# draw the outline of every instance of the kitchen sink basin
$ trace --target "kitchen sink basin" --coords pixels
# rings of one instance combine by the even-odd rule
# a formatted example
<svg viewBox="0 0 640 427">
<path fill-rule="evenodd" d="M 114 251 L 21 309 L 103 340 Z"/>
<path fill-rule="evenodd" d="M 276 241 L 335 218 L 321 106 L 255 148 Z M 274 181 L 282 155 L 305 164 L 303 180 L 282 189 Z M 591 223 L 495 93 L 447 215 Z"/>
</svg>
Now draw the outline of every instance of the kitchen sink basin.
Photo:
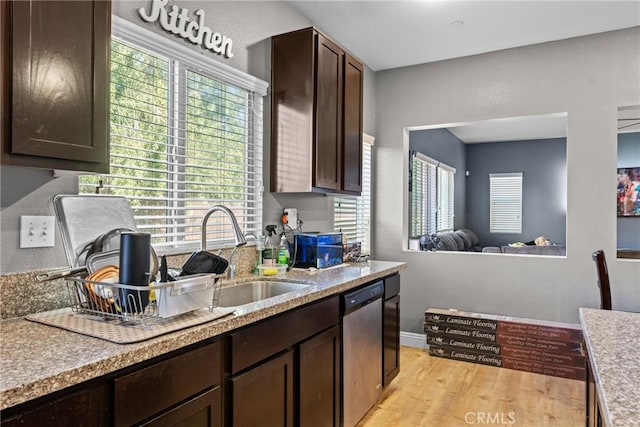
<svg viewBox="0 0 640 427">
<path fill-rule="evenodd" d="M 310 285 L 306 284 L 277 281 L 257 280 L 236 285 L 223 287 L 220 291 L 218 305 L 220 307 L 232 307 L 247 304 L 288 293 L 302 290 Z"/>
</svg>

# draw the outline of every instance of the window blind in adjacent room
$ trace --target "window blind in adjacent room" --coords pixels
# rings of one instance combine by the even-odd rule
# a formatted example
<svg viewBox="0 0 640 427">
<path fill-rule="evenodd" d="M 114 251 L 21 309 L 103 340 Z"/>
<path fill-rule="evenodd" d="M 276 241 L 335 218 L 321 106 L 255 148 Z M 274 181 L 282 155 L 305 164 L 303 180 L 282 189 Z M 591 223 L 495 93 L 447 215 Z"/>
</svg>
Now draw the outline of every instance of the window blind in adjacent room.
<svg viewBox="0 0 640 427">
<path fill-rule="evenodd" d="M 490 184 L 490 233 L 516 233 L 518 234 L 522 232 L 522 195 L 523 173 L 497 173 L 493 174 L 489 174 Z"/>
<path fill-rule="evenodd" d="M 438 165 L 437 184 L 438 202 L 437 225 L 437 232 L 453 231 L 454 227 L 454 178 L 455 170 L 447 165 L 441 163 Z"/>
<path fill-rule="evenodd" d="M 435 233 L 437 228 L 437 204 L 438 200 L 437 195 L 437 176 L 438 162 L 420 153 L 413 153 L 411 161 L 411 201 L 410 222 L 411 228 L 410 232 L 412 238 L 417 238 L 422 235 Z"/>
</svg>

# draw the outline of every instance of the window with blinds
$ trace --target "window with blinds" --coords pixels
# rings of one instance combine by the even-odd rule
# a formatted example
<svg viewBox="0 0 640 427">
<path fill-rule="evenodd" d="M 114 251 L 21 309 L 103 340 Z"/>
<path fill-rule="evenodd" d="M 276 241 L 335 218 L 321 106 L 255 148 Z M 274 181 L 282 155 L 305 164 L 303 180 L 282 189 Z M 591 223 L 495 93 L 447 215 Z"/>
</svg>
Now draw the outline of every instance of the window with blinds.
<svg viewBox="0 0 640 427">
<path fill-rule="evenodd" d="M 410 189 L 411 193 L 410 198 L 411 207 L 410 212 L 410 238 L 418 238 L 422 235 L 454 230 L 454 179 L 455 169 L 434 159 L 428 157 L 418 152 L 411 152 Z"/>
<path fill-rule="evenodd" d="M 221 204 L 233 210 L 243 232 L 259 232 L 262 227 L 262 95 L 218 77 L 212 67 L 202 67 L 165 55 L 129 40 L 123 40 L 113 37 L 111 48 L 110 174 L 80 177 L 80 192 L 123 195 L 128 198 L 133 208 L 138 230 L 151 233 L 155 249 L 170 248 L 185 249 L 195 247 L 200 242 L 202 217 L 214 205 Z M 225 246 L 233 241 L 232 229 L 226 218 L 216 214 L 210 218 L 207 234 L 210 245 Z M 164 52 L 173 52 L 165 47 Z"/>
<path fill-rule="evenodd" d="M 522 195 L 523 173 L 498 173 L 494 174 L 489 174 L 490 186 L 490 233 L 514 233 L 518 234 L 522 232 Z"/>
<path fill-rule="evenodd" d="M 360 197 L 336 197 L 334 200 L 334 230 L 342 233 L 346 235 L 348 241 L 357 241 L 361 242 L 361 253 L 366 254 L 370 254 L 371 244 L 370 226 L 371 216 L 371 171 L 373 138 L 364 135 L 363 141 L 362 178 L 362 192 Z"/>
<path fill-rule="evenodd" d="M 431 234 L 436 232 L 437 192 L 437 162 L 423 156 L 418 153 L 413 154 L 411 164 L 411 230 L 410 232 L 413 239 L 425 234 Z"/>
<path fill-rule="evenodd" d="M 453 231 L 454 227 L 454 176 L 455 170 L 447 165 L 440 163 L 438 167 L 437 180 L 438 205 L 437 214 L 437 232 Z"/>
</svg>

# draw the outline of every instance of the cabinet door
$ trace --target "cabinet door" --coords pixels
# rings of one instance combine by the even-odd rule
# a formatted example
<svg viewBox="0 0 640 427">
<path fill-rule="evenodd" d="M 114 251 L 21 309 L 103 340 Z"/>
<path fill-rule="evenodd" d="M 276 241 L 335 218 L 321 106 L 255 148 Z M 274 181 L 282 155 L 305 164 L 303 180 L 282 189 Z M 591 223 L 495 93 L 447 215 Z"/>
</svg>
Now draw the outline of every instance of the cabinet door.
<svg viewBox="0 0 640 427">
<path fill-rule="evenodd" d="M 314 118 L 313 114 L 314 96 L 315 37 L 313 28 L 273 37 L 272 44 L 271 105 L 271 192 L 308 192 L 312 190 L 313 148 L 312 139 Z"/>
<path fill-rule="evenodd" d="M 222 355 L 221 342 L 217 341 L 137 370 L 114 380 L 114 426 L 129 426 L 163 413 L 176 405 L 217 386 L 221 383 L 221 361 Z M 182 414 L 186 414 L 189 409 L 184 409 Z"/>
<path fill-rule="evenodd" d="M 2 427 L 33 426 L 45 426 L 49 427 L 64 426 L 83 426 L 90 427 L 111 425 L 110 414 L 109 385 L 103 384 L 99 386 L 80 390 L 71 394 L 31 408 L 22 410 L 18 414 L 12 415 L 2 411 Z"/>
<path fill-rule="evenodd" d="M 233 375 L 275 355 L 316 334 L 323 331 L 339 322 L 339 297 L 335 295 L 254 324 L 230 334 L 231 348 L 231 374 Z"/>
<path fill-rule="evenodd" d="M 344 131 L 343 144 L 343 170 L 342 189 L 346 191 L 360 194 L 362 190 L 362 119 L 363 111 L 363 68 L 362 64 L 350 55 L 345 54 L 344 67 L 344 123 L 343 127 Z"/>
<path fill-rule="evenodd" d="M 233 427 L 286 426 L 293 426 L 294 407 L 293 372 L 293 351 L 291 350 L 282 355 L 263 363 L 244 373 L 231 378 L 232 416 L 232 423 Z"/>
<path fill-rule="evenodd" d="M 317 35 L 316 68 L 315 141 L 314 152 L 315 156 L 314 187 L 324 189 L 341 190 L 342 148 L 343 68 L 343 52 L 338 46 L 319 34 Z"/>
<path fill-rule="evenodd" d="M 177 426 L 200 427 L 218 427 L 222 425 L 221 408 L 221 395 L 220 388 L 218 387 L 194 398 L 163 414 L 140 425 L 151 427 Z"/>
<path fill-rule="evenodd" d="M 12 3 L 12 52 L 11 143 L 9 151 L 13 159 L 28 156 L 34 162 L 28 165 L 99 171 L 108 171 L 108 109 L 110 26 L 110 1 L 17 1 Z M 76 162 L 86 165 L 72 167 L 65 163 L 54 163 L 51 159 Z"/>
<path fill-rule="evenodd" d="M 398 375 L 400 362 L 399 357 L 400 345 L 399 332 L 400 298 L 399 294 L 389 299 L 385 300 L 383 308 L 383 367 L 384 371 L 383 380 L 383 386 L 386 386 Z"/>
<path fill-rule="evenodd" d="M 339 330 L 337 326 L 299 345 L 299 426 L 306 427 L 339 426 L 340 387 L 340 353 Z"/>
</svg>

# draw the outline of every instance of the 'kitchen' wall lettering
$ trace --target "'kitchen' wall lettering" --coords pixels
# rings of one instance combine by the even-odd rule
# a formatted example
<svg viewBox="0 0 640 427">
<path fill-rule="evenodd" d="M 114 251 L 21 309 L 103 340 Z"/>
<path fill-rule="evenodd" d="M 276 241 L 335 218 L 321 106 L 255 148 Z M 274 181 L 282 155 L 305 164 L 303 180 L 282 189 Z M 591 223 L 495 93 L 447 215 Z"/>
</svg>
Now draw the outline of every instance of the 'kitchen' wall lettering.
<svg viewBox="0 0 640 427">
<path fill-rule="evenodd" d="M 194 12 L 198 19 L 198 21 L 188 19 L 189 10 L 185 8 L 180 8 L 174 4 L 168 13 L 167 8 L 168 0 L 152 0 L 151 9 L 148 14 L 143 8 L 138 9 L 139 14 L 142 19 L 147 22 L 153 22 L 160 21 L 160 25 L 164 30 L 173 34 L 178 35 L 194 44 L 200 45 L 217 54 L 220 54 L 227 58 L 233 57 L 232 48 L 232 40 L 204 25 L 205 12 L 200 9 Z"/>
</svg>

